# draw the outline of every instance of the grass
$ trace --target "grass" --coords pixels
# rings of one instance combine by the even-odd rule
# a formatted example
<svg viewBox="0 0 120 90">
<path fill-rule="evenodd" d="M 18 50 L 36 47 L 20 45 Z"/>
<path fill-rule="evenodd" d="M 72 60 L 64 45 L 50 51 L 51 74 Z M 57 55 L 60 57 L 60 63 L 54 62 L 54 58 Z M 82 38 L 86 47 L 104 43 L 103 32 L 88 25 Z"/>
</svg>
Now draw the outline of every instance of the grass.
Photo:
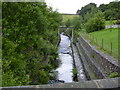
<svg viewBox="0 0 120 90">
<path fill-rule="evenodd" d="M 118 48 L 118 30 L 120 30 L 120 28 L 114 28 L 112 29 L 106 29 L 99 31 L 93 32 L 88 34 L 82 33 L 82 34 L 91 44 L 95 45 L 97 49 L 104 51 L 104 53 L 106 53 L 114 57 L 115 59 L 116 57 L 118 61 L 118 49 L 120 50 L 120 47 Z M 111 50 L 111 41 L 112 43 L 112 53 Z M 102 38 L 103 40 L 103 49 L 102 46 Z"/>
<path fill-rule="evenodd" d="M 108 20 L 110 21 L 106 21 L 105 24 L 106 25 L 112 25 L 118 20 Z"/>
<path fill-rule="evenodd" d="M 79 15 L 62 15 L 63 19 L 63 22 L 66 22 L 68 19 L 71 20 L 75 17 L 79 17 Z"/>
</svg>

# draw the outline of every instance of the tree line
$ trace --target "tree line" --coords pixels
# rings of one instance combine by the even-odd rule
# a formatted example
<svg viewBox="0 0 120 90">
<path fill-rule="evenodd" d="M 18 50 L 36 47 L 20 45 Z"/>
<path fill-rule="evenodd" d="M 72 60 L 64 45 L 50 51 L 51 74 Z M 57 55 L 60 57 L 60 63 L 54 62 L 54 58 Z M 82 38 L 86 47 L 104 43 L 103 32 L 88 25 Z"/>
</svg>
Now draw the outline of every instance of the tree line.
<svg viewBox="0 0 120 90">
<path fill-rule="evenodd" d="M 3 25 L 2 32 L 3 36 L 2 37 L 2 63 L 2 85 L 5 86 L 15 86 L 28 85 L 33 84 L 31 85 L 38 84 L 44 84 L 48 82 L 48 80 L 52 79 L 52 78 L 49 74 L 49 73 L 52 69 L 56 67 L 54 64 L 55 59 L 58 55 L 57 51 L 58 49 L 56 45 L 57 45 L 58 41 L 58 33 L 57 35 L 59 24 L 60 26 L 62 18 L 61 16 L 57 11 L 53 11 L 52 8 L 47 6 L 45 2 L 3 2 L 2 5 L 2 27 Z"/>
<path fill-rule="evenodd" d="M 98 8 L 97 5 L 95 3 L 91 3 L 81 8 L 81 10 L 78 10 L 77 13 L 78 14 L 81 16 L 82 16 L 82 21 L 85 27 L 86 31 L 86 32 L 90 33 L 88 32 L 92 32 L 104 29 L 105 27 L 105 21 L 110 20 L 119 20 L 120 18 L 119 13 L 120 15 L 120 6 L 119 8 L 120 4 L 120 1 L 116 2 L 118 1 L 114 1 L 112 2 L 108 3 L 110 4 L 101 4 Z M 120 21 L 117 21 L 114 23 L 119 24 Z"/>
<path fill-rule="evenodd" d="M 77 13 L 78 15 L 79 13 L 79 17 L 76 17 L 71 20 L 67 20 L 65 23 L 65 24 L 67 27 L 70 26 L 81 27 L 79 31 L 81 30 L 89 33 L 92 32 L 101 30 L 105 28 L 105 21 L 110 20 L 118 20 L 114 23 L 117 24 L 119 24 L 120 23 L 119 18 L 120 20 L 120 1 L 116 2 L 118 1 L 112 1 L 114 2 L 110 2 L 109 4 L 101 4 L 98 8 L 97 5 L 94 3 L 90 3 L 86 5 L 79 10 L 78 8 Z"/>
<path fill-rule="evenodd" d="M 85 15 L 86 17 L 86 14 L 92 12 L 93 7 L 95 9 L 97 9 L 103 13 L 105 17 L 105 20 L 112 20 L 110 19 L 115 20 L 120 19 L 120 15 L 119 17 L 120 13 L 120 6 L 119 8 L 120 4 L 120 1 L 114 1 L 112 2 L 108 3 L 110 4 L 101 4 L 98 8 L 97 5 L 95 3 L 91 3 L 81 8 L 81 10 L 78 9 L 77 12 L 77 14 L 81 15 L 83 18 L 84 21 L 86 19 Z"/>
<path fill-rule="evenodd" d="M 94 3 L 90 3 L 86 5 L 79 10 L 79 8 L 76 13 L 76 14 L 80 16 L 79 17 L 75 17 L 71 19 L 69 19 L 63 24 L 67 27 L 71 27 L 71 26 L 75 27 L 74 30 L 75 39 L 76 37 L 78 37 L 80 31 L 83 31 L 88 33 L 101 30 L 105 28 L 105 21 L 110 20 L 110 21 L 114 20 L 118 20 L 114 23 L 117 24 L 119 24 L 120 23 L 119 18 L 120 20 L 120 1 L 116 2 L 118 1 L 114 1 L 112 2 L 108 3 L 110 4 L 101 4 L 98 8 L 97 5 Z M 68 32 L 69 35 L 72 35 L 72 29 L 69 29 Z M 76 43 L 76 39 L 74 40 Z"/>
</svg>

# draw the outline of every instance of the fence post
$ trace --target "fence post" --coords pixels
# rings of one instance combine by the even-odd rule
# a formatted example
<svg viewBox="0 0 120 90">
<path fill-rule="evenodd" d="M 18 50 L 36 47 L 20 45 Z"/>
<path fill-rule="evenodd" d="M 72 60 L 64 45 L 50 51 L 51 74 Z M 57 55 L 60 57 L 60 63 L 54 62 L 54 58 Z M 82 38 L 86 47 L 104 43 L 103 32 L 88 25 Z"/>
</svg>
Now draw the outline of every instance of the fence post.
<svg viewBox="0 0 120 90">
<path fill-rule="evenodd" d="M 104 43 L 103 42 L 104 42 L 102 38 L 102 48 L 104 47 Z"/>
<path fill-rule="evenodd" d="M 92 36 L 90 34 L 90 39 L 92 39 Z"/>
<path fill-rule="evenodd" d="M 97 43 L 97 36 L 96 38 L 96 45 Z"/>
<path fill-rule="evenodd" d="M 112 41 L 111 43 L 111 55 L 112 53 Z"/>
<path fill-rule="evenodd" d="M 73 44 L 73 39 L 74 37 L 73 32 L 73 28 L 72 31 L 72 42 Z"/>
<path fill-rule="evenodd" d="M 93 42 L 94 40 L 94 35 L 93 37 Z"/>
</svg>

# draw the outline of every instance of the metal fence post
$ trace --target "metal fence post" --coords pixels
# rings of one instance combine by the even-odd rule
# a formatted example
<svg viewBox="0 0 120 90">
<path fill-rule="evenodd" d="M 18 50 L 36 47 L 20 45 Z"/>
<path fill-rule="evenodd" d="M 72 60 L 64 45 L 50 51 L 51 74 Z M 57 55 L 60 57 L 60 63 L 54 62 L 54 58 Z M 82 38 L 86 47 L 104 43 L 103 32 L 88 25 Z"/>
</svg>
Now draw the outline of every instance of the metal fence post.
<svg viewBox="0 0 120 90">
<path fill-rule="evenodd" d="M 94 35 L 93 37 L 93 42 L 94 40 Z"/>
<path fill-rule="evenodd" d="M 112 53 L 112 41 L 111 43 L 111 55 Z"/>
<path fill-rule="evenodd" d="M 104 40 L 102 38 L 102 49 L 104 46 L 104 42 L 103 44 Z"/>
<path fill-rule="evenodd" d="M 97 43 L 97 37 L 95 38 L 96 40 L 96 45 Z"/>
</svg>

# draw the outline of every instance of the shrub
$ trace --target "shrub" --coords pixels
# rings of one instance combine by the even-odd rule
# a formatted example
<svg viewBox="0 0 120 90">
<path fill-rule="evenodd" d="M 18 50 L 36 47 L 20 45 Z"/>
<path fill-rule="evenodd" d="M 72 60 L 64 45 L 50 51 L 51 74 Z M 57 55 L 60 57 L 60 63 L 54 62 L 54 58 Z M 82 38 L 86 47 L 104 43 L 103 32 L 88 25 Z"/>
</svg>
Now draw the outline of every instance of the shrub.
<svg viewBox="0 0 120 90">
<path fill-rule="evenodd" d="M 117 21 L 114 23 L 120 25 L 120 20 L 118 21 Z"/>
<path fill-rule="evenodd" d="M 2 77 L 3 75 L 2 82 L 2 86 L 17 86 L 33 84 L 45 84 L 50 79 L 49 76 L 49 71 L 54 67 L 54 63 L 53 62 L 56 58 L 58 54 L 56 53 L 57 49 L 56 45 L 58 41 L 57 34 L 57 28 L 59 27 L 61 20 L 60 15 L 57 11 L 52 11 L 52 8 L 48 8 L 46 4 L 47 3 L 37 2 L 33 2 L 25 3 L 27 2 L 22 3 L 14 2 L 16 3 L 8 2 L 3 2 L 2 5 L 2 10 L 3 8 L 2 15 L 2 24 L 3 26 L 2 31 L 3 35 L 2 40 L 3 40 L 2 45 L 2 59 L 3 63 L 2 68 L 3 66 L 2 73 Z"/>
<path fill-rule="evenodd" d="M 78 73 L 76 68 L 74 68 L 73 71 L 73 77 L 74 81 L 77 81 L 78 80 L 77 76 L 77 72 Z"/>
<path fill-rule="evenodd" d="M 118 72 L 114 72 L 108 76 L 111 78 L 119 77 L 119 76 Z"/>
<path fill-rule="evenodd" d="M 71 25 L 71 21 L 68 19 L 65 23 L 66 27 L 72 26 Z"/>
</svg>

